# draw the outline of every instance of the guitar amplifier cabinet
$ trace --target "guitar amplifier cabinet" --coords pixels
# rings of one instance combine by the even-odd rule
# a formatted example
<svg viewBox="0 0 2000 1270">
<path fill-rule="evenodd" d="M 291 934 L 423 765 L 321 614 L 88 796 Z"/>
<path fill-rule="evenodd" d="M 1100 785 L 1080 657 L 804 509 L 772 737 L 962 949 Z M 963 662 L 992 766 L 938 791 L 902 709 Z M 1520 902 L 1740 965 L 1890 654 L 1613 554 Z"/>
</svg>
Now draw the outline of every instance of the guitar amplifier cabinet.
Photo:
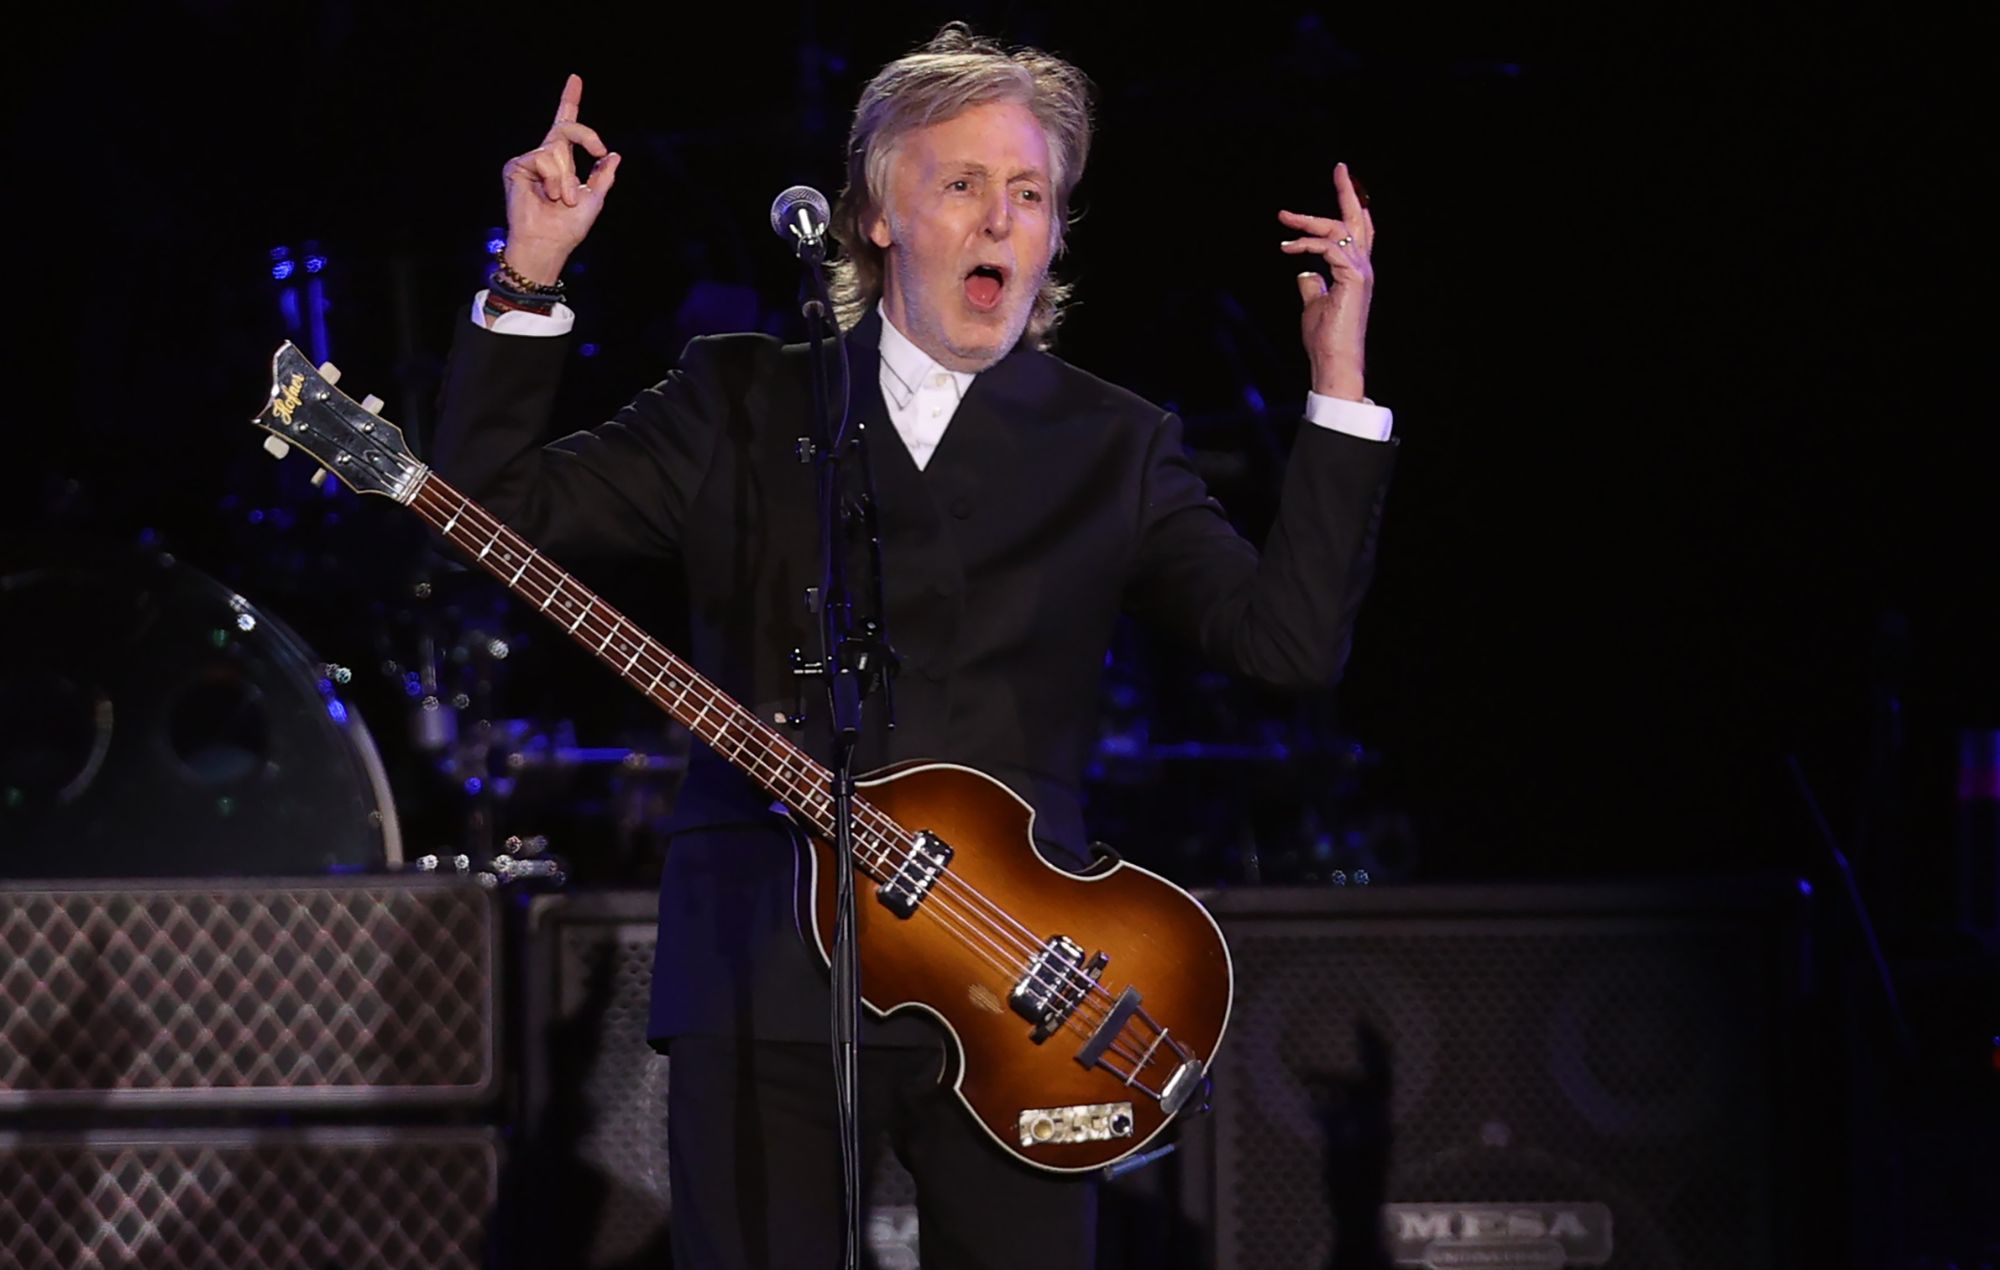
<svg viewBox="0 0 2000 1270">
<path fill-rule="evenodd" d="M 88 1110 L 95 1121 L 124 1110 L 327 1109 L 474 1105 L 497 1093 L 498 944 L 495 901 L 489 893 L 456 879 L 353 877 L 305 880 L 0 883 L 0 1112 Z"/>
<path fill-rule="evenodd" d="M 1208 1156 L 1187 1186 L 1214 1231 L 1213 1265 L 1279 1270 L 1388 1265 L 1583 1265 L 1675 1270 L 1789 1265 L 1781 1249 L 1784 1223 L 1781 1066 L 1799 934 L 1795 890 L 1780 886 L 1577 886 L 1237 890 L 1206 896 L 1232 947 L 1238 996 L 1215 1076 L 1213 1119 L 1189 1140 Z"/>
<path fill-rule="evenodd" d="M 499 1153 L 493 1134 L 486 1130 L 397 1128 L 267 1132 L 214 1130 L 23 1135 L 0 1133 L 0 1264 L 22 1270 L 345 1270 L 477 1270 L 485 1264 L 486 1221 L 497 1194 Z"/>
<path fill-rule="evenodd" d="M 524 1024 L 526 1109 L 522 1145 L 521 1202 L 509 1203 L 511 1264 L 525 1267 L 557 1264 L 585 1268 L 666 1264 L 671 1216 L 667 1156 L 667 1090 L 670 1062 L 651 1048 L 646 1037 L 657 918 L 657 895 L 649 890 L 562 893 L 538 898 L 531 909 L 524 961 L 526 1015 Z M 915 1184 L 885 1149 L 874 1176 L 864 1238 L 876 1270 L 917 1270 Z"/>
</svg>

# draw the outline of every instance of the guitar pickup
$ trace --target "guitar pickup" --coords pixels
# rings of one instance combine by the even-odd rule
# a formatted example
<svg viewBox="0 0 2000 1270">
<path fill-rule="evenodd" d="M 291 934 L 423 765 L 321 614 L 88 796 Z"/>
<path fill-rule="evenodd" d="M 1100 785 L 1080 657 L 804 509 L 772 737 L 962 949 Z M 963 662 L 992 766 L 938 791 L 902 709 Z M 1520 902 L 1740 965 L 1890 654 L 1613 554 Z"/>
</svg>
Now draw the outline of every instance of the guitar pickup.
<svg viewBox="0 0 2000 1270">
<path fill-rule="evenodd" d="M 877 899 L 899 918 L 906 919 L 912 916 L 948 866 L 954 854 L 953 849 L 928 830 L 918 833 L 908 853 L 892 874 L 876 890 Z"/>
</svg>

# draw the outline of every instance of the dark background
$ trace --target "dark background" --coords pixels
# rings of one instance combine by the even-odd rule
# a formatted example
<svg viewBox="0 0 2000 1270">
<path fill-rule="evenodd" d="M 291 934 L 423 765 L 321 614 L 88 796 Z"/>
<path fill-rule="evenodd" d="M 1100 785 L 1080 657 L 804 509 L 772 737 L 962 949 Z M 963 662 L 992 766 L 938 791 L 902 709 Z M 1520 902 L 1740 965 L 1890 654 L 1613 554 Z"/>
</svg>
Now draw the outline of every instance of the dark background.
<svg viewBox="0 0 2000 1270">
<path fill-rule="evenodd" d="M 1069 55 L 1097 80 L 1099 127 L 1063 269 L 1082 289 L 1059 352 L 1181 412 L 1231 511 L 1256 533 L 1306 384 L 1291 261 L 1277 252 L 1279 205 L 1331 210 L 1330 165 L 1345 158 L 1369 187 L 1381 237 L 1369 383 L 1403 438 L 1376 584 L 1338 703 L 1288 704 L 1198 681 L 1174 654 L 1135 642 L 1113 680 L 1155 741 L 1279 739 L 1298 764 L 1155 765 L 1093 803 L 1106 833 L 1141 859 L 1180 790 L 1230 789 L 1238 820 L 1280 786 L 1293 876 L 1325 869 L 1309 842 L 1348 823 L 1400 823 L 1422 878 L 1780 868 L 1820 873 L 1825 860 L 1784 767 L 1794 752 L 1869 871 L 1919 879 L 1920 905 L 1941 905 L 1950 852 L 1957 729 L 2000 726 L 1990 404 L 1971 382 L 1984 357 L 1986 244 L 1972 225 L 1976 34 L 1968 19 L 1827 15 L 1791 23 L 1683 8 L 1648 20 L 1593 12 L 1488 16 L 1240 3 L 1190 13 L 1087 6 L 738 6 L 694 20 L 661 8 L 208 3 L 116 16 L 74 5 L 16 46 L 10 274 L 15 354 L 6 524 L 40 544 L 151 537 L 286 618 L 328 659 L 371 667 L 424 546 L 412 520 L 380 500 L 311 498 L 298 464 L 270 465 L 249 426 L 281 336 L 269 250 L 314 239 L 326 254 L 331 348 L 354 395 L 376 391 L 421 444 L 453 322 L 480 279 L 484 240 L 501 218 L 500 163 L 539 142 L 567 71 L 586 76 L 583 117 L 627 157 L 609 207 L 571 277 L 581 322 L 564 426 L 586 426 L 662 375 L 690 333 L 753 324 L 789 331 L 790 263 L 763 225 L 771 195 L 800 180 L 834 193 L 849 109 L 867 75 L 949 17 Z M 553 651 L 554 679 L 517 664 L 509 709 L 628 729 L 621 687 Z M 425 846 L 461 813 L 399 749 L 401 699 L 368 670 L 355 685 Z M 1244 874 L 1241 842 L 1179 863 L 1195 880 Z M 501 622 L 527 648 L 552 642 L 520 614 Z M 657 579 L 607 578 L 615 598 L 658 591 Z M 591 820 L 565 846 L 590 878 Z M 1892 696 L 1904 747 L 1882 744 Z"/>
</svg>

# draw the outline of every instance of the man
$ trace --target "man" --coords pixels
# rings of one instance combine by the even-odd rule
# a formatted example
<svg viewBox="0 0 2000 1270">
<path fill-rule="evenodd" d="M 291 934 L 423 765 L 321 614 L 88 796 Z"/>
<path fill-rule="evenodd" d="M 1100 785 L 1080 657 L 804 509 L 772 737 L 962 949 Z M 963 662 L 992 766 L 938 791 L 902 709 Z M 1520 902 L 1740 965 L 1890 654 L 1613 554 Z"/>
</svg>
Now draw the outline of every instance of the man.
<svg viewBox="0 0 2000 1270">
<path fill-rule="evenodd" d="M 1277 684 L 1318 688 L 1337 678 L 1367 575 L 1392 453 L 1387 412 L 1364 401 L 1363 358 L 1373 225 L 1343 167 L 1335 170 L 1340 219 L 1284 212 L 1285 252 L 1324 260 L 1331 275 L 1298 275 L 1313 389 L 1264 556 L 1231 530 L 1185 458 L 1174 417 L 1045 353 L 1066 290 L 1049 275 L 1090 140 L 1085 79 L 1066 62 L 1029 49 L 1010 54 L 954 25 L 874 78 L 858 105 L 834 232 L 845 256 L 834 277 L 852 365 L 854 419 L 867 426 L 878 493 L 889 631 L 903 657 L 893 733 L 873 709 L 857 769 L 916 756 L 957 761 L 1003 780 L 1036 808 L 1037 849 L 1061 868 L 1087 864 L 1078 782 L 1093 734 L 1097 673 L 1121 608 L 1196 643 L 1225 668 Z M 435 466 L 552 556 L 637 554 L 683 570 L 691 599 L 690 661 L 767 720 L 794 701 L 789 651 L 817 646 L 800 596 L 819 579 L 812 474 L 792 453 L 809 398 L 803 351 L 754 335 L 695 340 L 676 371 L 598 428 L 542 446 L 570 319 L 551 288 L 613 190 L 620 161 L 578 117 L 582 83 L 572 75 L 545 143 L 505 165 L 509 233 L 503 263 L 456 339 Z M 705 752 L 691 766 L 663 879 L 652 1032 L 671 1057 L 669 1124 L 676 1264 L 701 1268 L 835 1264 L 843 1206 L 829 1063 L 827 973 L 792 919 L 794 848 L 762 792 Z M 865 1021 L 861 1100 L 870 1141 L 885 1129 L 916 1180 L 925 1265 L 1083 1267 L 1092 1263 L 1096 1196 L 1090 1183 L 1035 1173 L 998 1152 L 941 1083 L 941 1035 L 921 1018 Z M 823 717 L 800 745 L 827 754 Z M 585 178 L 572 165 L 573 144 L 597 159 Z"/>
</svg>

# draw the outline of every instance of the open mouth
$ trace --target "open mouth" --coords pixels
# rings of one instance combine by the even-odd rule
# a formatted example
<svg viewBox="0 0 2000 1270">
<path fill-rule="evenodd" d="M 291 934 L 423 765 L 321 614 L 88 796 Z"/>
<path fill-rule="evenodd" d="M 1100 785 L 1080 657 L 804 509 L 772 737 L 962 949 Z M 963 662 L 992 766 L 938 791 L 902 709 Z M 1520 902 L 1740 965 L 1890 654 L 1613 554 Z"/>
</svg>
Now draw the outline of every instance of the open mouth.
<svg viewBox="0 0 2000 1270">
<path fill-rule="evenodd" d="M 964 279 L 964 290 L 969 303 L 979 311 L 990 311 L 997 308 L 1006 281 L 1004 270 L 996 266 L 982 265 L 973 268 Z"/>
</svg>

